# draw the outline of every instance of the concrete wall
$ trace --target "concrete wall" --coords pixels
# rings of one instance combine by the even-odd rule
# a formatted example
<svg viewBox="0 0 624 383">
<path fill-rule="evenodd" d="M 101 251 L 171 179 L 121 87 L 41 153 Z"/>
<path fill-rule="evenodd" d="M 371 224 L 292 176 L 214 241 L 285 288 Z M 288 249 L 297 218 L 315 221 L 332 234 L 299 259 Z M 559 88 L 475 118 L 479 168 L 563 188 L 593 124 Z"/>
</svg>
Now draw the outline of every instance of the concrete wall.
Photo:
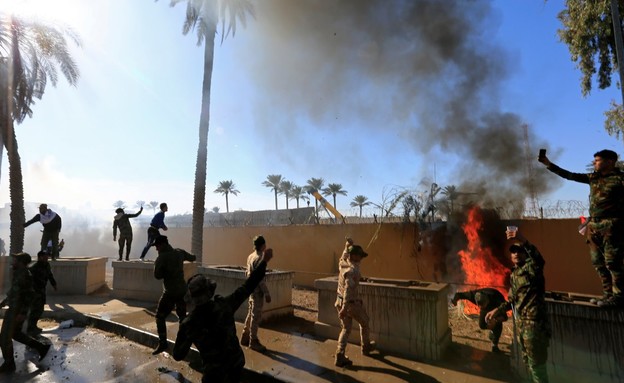
<svg viewBox="0 0 624 383">
<path fill-rule="evenodd" d="M 451 344 L 451 332 L 448 321 L 448 300 L 449 288 L 447 284 L 425 283 L 414 281 L 391 279 L 373 279 L 367 282 L 361 282 L 358 291 L 368 314 L 371 338 L 376 342 L 379 349 L 430 360 L 439 360 L 447 347 Z M 318 290 L 318 319 L 314 326 L 316 335 L 328 338 L 337 339 L 341 326 L 335 306 L 338 277 L 330 277 L 316 280 L 314 285 Z M 354 323 L 348 342 L 360 345 L 360 338 L 357 324 Z"/>
<path fill-rule="evenodd" d="M 105 285 L 105 273 L 107 258 L 94 258 L 84 257 L 82 258 L 61 258 L 55 261 L 50 261 L 51 269 L 57 283 L 57 292 L 48 283 L 47 294 L 90 294 Z"/>
<path fill-rule="evenodd" d="M 268 246 L 274 249 L 275 257 L 269 266 L 273 269 L 295 271 L 294 284 L 312 287 L 315 279 L 337 274 L 337 262 L 343 249 L 345 236 L 351 236 L 358 243 L 364 246 L 369 254 L 362 266 L 363 275 L 384 278 L 411 279 L 441 282 L 449 282 L 440 270 L 455 271 L 457 255 L 438 246 L 430 246 L 425 242 L 418 251 L 419 234 L 417 224 L 386 223 L 378 224 L 293 225 L 289 226 L 238 227 L 234 228 L 221 227 L 205 228 L 203 265 L 227 264 L 243 266 L 252 250 L 252 237 L 262 233 L 267 240 Z M 545 272 L 547 289 L 599 295 L 601 291 L 599 280 L 590 262 L 587 245 L 577 230 L 579 222 L 575 219 L 557 219 L 553 220 L 530 220 L 509 222 L 518 225 L 525 236 L 538 246 L 547 261 Z M 166 234 L 174 246 L 191 250 L 191 228 L 172 228 Z M 436 240 L 452 248 L 442 232 Z M 141 244 L 145 239 L 137 235 L 136 242 Z"/>
<path fill-rule="evenodd" d="M 577 297 L 573 295 L 565 298 L 572 298 L 573 302 L 547 300 L 547 304 L 552 332 L 548 356 L 548 369 L 549 381 L 553 383 L 575 383 L 596 382 L 609 383 L 624 382 L 624 325 L 624 310 L 606 310 L 587 303 L 583 303 L 586 297 Z M 522 376 L 527 376 L 527 371 L 518 351 L 512 359 L 512 365 Z M 578 303 L 577 298 L 583 301 Z"/>
<path fill-rule="evenodd" d="M 125 298 L 146 301 L 150 301 L 157 302 L 163 291 L 163 282 L 154 278 L 154 263 L 135 261 L 130 262 L 112 261 L 113 271 L 113 296 L 117 298 Z M 185 280 L 196 274 L 197 266 L 196 262 L 184 262 L 184 276 Z"/>
<path fill-rule="evenodd" d="M 262 316 L 262 320 L 267 320 L 283 316 L 293 315 L 294 309 L 292 302 L 292 289 L 294 273 L 274 270 L 268 270 L 265 276 L 265 282 L 271 296 L 271 302 L 263 304 Z M 197 272 L 202 274 L 209 278 L 213 279 L 217 284 L 216 294 L 224 296 L 229 295 L 242 285 L 246 279 L 244 268 L 240 267 L 222 266 L 209 266 L 207 267 L 198 267 Z M 244 322 L 248 312 L 248 299 L 235 311 L 235 319 Z"/>
</svg>

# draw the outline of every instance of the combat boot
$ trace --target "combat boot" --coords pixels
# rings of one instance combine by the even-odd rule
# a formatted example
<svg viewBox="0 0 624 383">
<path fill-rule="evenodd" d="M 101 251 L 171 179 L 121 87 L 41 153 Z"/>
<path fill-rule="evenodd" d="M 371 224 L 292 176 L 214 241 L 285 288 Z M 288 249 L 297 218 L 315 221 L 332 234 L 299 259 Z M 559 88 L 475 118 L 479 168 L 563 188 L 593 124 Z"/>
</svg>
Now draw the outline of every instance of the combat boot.
<svg viewBox="0 0 624 383">
<path fill-rule="evenodd" d="M 252 350 L 263 353 L 267 350 L 265 346 L 260 343 L 257 339 L 250 341 L 249 346 Z"/>
<path fill-rule="evenodd" d="M 371 341 L 367 344 L 363 344 L 361 350 L 362 354 L 367 356 L 373 351 L 376 349 L 376 343 L 373 341 Z"/>
<path fill-rule="evenodd" d="M 340 367 L 344 367 L 352 365 L 354 363 L 345 355 L 343 351 L 342 353 L 337 353 L 335 357 L 335 366 Z"/>
<path fill-rule="evenodd" d="M 249 333 L 242 332 L 240 343 L 242 346 L 249 347 L 250 345 L 250 338 Z"/>
<path fill-rule="evenodd" d="M 152 355 L 157 355 L 167 350 L 168 346 L 168 345 L 167 341 L 163 342 L 164 341 L 160 341 L 158 345 L 154 350 L 152 353 Z"/>
</svg>

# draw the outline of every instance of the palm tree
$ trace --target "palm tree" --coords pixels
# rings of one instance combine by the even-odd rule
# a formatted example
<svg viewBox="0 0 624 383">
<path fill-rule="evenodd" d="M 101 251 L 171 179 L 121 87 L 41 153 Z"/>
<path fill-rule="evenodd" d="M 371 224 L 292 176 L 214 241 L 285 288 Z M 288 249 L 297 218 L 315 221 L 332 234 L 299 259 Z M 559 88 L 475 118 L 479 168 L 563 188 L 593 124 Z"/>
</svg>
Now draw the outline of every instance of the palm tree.
<svg viewBox="0 0 624 383">
<path fill-rule="evenodd" d="M 197 262 L 201 265 L 202 261 L 203 241 L 203 230 L 205 203 L 207 164 L 207 147 L 210 116 L 210 95 L 214 55 L 214 44 L 219 18 L 222 23 L 222 32 L 221 36 L 222 42 L 231 33 L 235 35 L 238 20 L 245 27 L 247 14 L 254 16 L 255 12 L 253 6 L 249 0 L 187 0 L 187 9 L 182 31 L 185 36 L 193 29 L 197 34 L 197 45 L 204 43 L 204 65 L 201 108 L 199 126 L 199 138 L 195 174 L 193 204 L 191 250 L 197 257 Z M 173 6 L 184 0 L 171 0 L 171 5 Z M 226 18 L 228 25 L 227 33 L 225 29 Z"/>
<path fill-rule="evenodd" d="M 346 190 L 342 190 L 342 185 L 340 184 L 334 183 L 330 183 L 326 189 L 325 187 L 322 191 L 324 196 L 329 196 L 330 194 L 333 198 L 333 205 L 336 209 L 337 211 L 336 200 L 336 195 L 339 194 L 344 196 L 348 195 Z"/>
<path fill-rule="evenodd" d="M 309 197 L 307 196 L 305 191 L 303 187 L 294 185 L 293 186 L 290 193 L 291 199 L 295 199 L 297 203 L 297 208 L 299 208 L 299 201 L 302 200 L 309 200 Z"/>
<path fill-rule="evenodd" d="M 125 201 L 121 200 L 117 200 L 117 201 L 113 203 L 113 207 L 118 208 L 120 208 L 125 209 L 126 207 Z"/>
<path fill-rule="evenodd" d="M 350 205 L 352 207 L 359 207 L 359 216 L 361 219 L 362 215 L 362 208 L 371 204 L 371 203 L 372 202 L 368 201 L 368 198 L 362 195 L 356 195 Z"/>
<path fill-rule="evenodd" d="M 48 80 L 56 87 L 58 80 L 58 67 L 63 75 L 71 85 L 75 85 L 79 76 L 79 71 L 69 52 L 67 40 L 73 40 L 79 47 L 80 43 L 75 34 L 69 29 L 59 26 L 52 26 L 42 22 L 24 19 L 8 14 L 0 14 L 0 95 L 0 130 L 1 140 L 7 151 L 9 167 L 9 184 L 11 205 L 10 218 L 10 253 L 22 252 L 24 241 L 24 225 L 25 219 L 23 182 L 21 164 L 14 127 L 15 123 L 21 123 L 27 116 L 31 117 L 33 113 L 31 107 L 37 99 L 42 99 Z"/>
<path fill-rule="evenodd" d="M 157 201 L 150 201 L 148 205 L 153 209 L 153 213 L 155 214 L 155 208 L 159 206 L 159 202 Z"/>
<path fill-rule="evenodd" d="M 214 206 L 211 211 L 214 213 L 218 214 L 220 209 L 218 206 Z"/>
<path fill-rule="evenodd" d="M 277 197 L 278 193 L 280 190 L 280 185 L 283 180 L 281 175 L 267 175 L 267 180 L 263 181 L 262 185 L 272 189 L 274 191 L 275 197 L 275 209 L 278 210 L 278 202 Z"/>
<path fill-rule="evenodd" d="M 445 187 L 442 191 L 442 194 L 446 196 L 446 198 L 450 203 L 450 210 L 449 214 L 453 215 L 454 209 L 454 201 L 459 197 L 459 193 L 457 190 L 455 185 L 450 185 Z"/>
<path fill-rule="evenodd" d="M 214 193 L 219 193 L 223 195 L 225 195 L 226 201 L 226 212 L 230 213 L 229 212 L 229 204 L 228 195 L 231 194 L 236 196 L 239 192 L 235 187 L 235 185 L 232 180 L 228 180 L 224 181 L 220 181 L 218 188 L 214 190 Z"/>
<path fill-rule="evenodd" d="M 282 180 L 280 183 L 280 194 L 285 195 L 286 203 L 286 209 L 289 209 L 288 201 L 290 198 L 291 193 L 294 186 L 295 185 L 291 182 L 286 180 Z"/>
<path fill-rule="evenodd" d="M 311 193 L 315 191 L 319 191 L 323 188 L 324 184 L 324 179 L 322 178 L 311 178 L 307 180 L 307 185 L 306 183 L 305 190 L 309 193 Z M 316 219 L 318 222 L 318 201 L 315 197 L 315 211 Z"/>
</svg>

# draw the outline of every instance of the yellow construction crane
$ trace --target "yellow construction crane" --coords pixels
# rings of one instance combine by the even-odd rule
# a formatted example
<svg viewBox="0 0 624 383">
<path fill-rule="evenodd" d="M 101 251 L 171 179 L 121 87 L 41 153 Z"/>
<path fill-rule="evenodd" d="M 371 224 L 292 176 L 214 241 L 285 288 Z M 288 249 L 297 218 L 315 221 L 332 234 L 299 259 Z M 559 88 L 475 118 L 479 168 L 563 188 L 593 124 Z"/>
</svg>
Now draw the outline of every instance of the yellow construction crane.
<svg viewBox="0 0 624 383">
<path fill-rule="evenodd" d="M 346 223 L 345 217 L 332 206 L 326 199 L 322 197 L 318 191 L 318 190 L 313 189 L 308 192 L 308 193 L 313 195 L 320 203 L 323 207 L 324 208 L 332 213 L 336 218 L 337 221 L 339 218 L 342 223 Z"/>
</svg>

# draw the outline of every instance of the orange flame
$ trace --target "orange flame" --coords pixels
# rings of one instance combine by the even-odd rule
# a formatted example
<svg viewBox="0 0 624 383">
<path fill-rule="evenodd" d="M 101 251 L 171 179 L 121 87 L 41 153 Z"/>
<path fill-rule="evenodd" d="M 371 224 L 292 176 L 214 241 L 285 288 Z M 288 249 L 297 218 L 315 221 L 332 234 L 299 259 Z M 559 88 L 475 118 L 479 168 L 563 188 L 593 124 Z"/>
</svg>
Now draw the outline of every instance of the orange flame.
<svg viewBox="0 0 624 383">
<path fill-rule="evenodd" d="M 491 249 L 483 247 L 479 236 L 479 232 L 482 227 L 483 219 L 481 211 L 478 207 L 474 207 L 469 210 L 467 222 L 462 227 L 468 241 L 467 249 L 459 251 L 458 253 L 465 276 L 465 284 L 469 286 L 469 289 L 474 289 L 486 287 L 497 288 L 507 299 L 507 292 L 504 286 L 509 270 L 498 261 L 492 254 Z M 466 301 L 464 311 L 467 314 L 475 314 L 479 312 L 479 308 L 470 302 Z"/>
</svg>

